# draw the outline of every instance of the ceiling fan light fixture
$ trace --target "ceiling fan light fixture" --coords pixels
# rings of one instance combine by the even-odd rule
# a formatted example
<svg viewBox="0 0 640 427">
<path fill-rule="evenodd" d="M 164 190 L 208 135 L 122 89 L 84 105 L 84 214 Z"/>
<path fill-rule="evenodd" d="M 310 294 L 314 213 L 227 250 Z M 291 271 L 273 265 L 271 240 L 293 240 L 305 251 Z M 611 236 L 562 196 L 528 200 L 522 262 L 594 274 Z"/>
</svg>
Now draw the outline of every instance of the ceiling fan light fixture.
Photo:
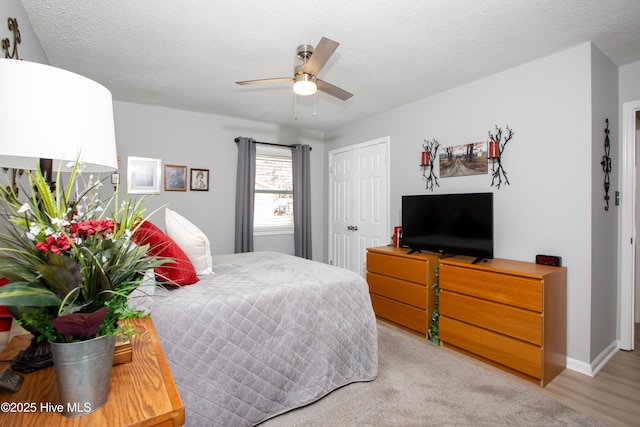
<svg viewBox="0 0 640 427">
<path fill-rule="evenodd" d="M 345 101 L 354 95 L 346 91 L 325 81 L 316 78 L 333 53 L 340 44 L 323 36 L 315 49 L 310 45 L 300 45 L 297 49 L 296 64 L 294 67 L 293 77 L 282 77 L 243 81 L 237 81 L 236 84 L 242 85 L 257 84 L 275 82 L 291 82 L 293 79 L 293 90 L 296 95 L 296 100 L 298 95 L 305 96 L 314 95 L 319 91 Z"/>
<path fill-rule="evenodd" d="M 306 73 L 295 74 L 293 90 L 297 95 L 305 96 L 314 95 L 317 91 L 317 86 L 314 78 L 310 75 Z"/>
</svg>

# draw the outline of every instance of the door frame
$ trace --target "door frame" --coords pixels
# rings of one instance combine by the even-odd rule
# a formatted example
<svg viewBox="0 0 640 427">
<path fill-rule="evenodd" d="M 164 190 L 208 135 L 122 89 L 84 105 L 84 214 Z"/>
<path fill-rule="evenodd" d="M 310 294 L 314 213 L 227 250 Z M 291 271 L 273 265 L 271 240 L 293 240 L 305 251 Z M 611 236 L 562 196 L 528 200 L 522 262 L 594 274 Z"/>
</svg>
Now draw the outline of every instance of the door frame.
<svg viewBox="0 0 640 427">
<path fill-rule="evenodd" d="M 328 223 L 328 236 L 327 241 L 328 245 L 328 261 L 333 265 L 333 247 L 332 243 L 333 227 L 332 215 L 333 209 L 333 174 L 331 169 L 333 162 L 333 157 L 338 154 L 375 145 L 384 143 L 386 146 L 386 163 L 385 161 L 386 169 L 387 193 L 386 205 L 387 211 L 387 229 L 390 228 L 390 199 L 390 195 L 391 191 L 390 186 L 390 137 L 387 136 L 328 151 L 328 201 L 327 205 L 328 209 L 327 213 Z M 389 236 L 391 236 L 392 231 L 389 229 Z"/>
<path fill-rule="evenodd" d="M 618 242 L 620 256 L 618 313 L 619 325 L 619 336 L 620 348 L 624 350 L 634 350 L 634 344 L 635 260 L 637 242 L 635 222 L 636 202 L 636 149 L 635 132 L 636 111 L 640 110 L 640 100 L 624 103 L 622 110 L 622 136 L 620 144 L 621 166 L 620 186 L 621 196 L 621 206 L 619 220 L 620 225 Z"/>
</svg>

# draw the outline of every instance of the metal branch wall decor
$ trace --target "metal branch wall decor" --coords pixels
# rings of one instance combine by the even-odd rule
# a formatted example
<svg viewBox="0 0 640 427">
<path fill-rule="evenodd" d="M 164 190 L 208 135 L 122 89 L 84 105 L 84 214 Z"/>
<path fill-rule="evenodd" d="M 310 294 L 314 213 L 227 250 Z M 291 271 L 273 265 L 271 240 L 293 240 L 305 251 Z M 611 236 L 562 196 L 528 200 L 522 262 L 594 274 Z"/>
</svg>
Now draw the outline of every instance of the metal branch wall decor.
<svg viewBox="0 0 640 427">
<path fill-rule="evenodd" d="M 8 37 L 2 40 L 2 49 L 5 50 L 5 58 L 14 59 L 19 59 L 18 52 L 18 46 L 21 42 L 21 36 L 18 27 L 18 23 L 16 18 L 8 18 L 8 26 L 9 30 L 13 32 L 13 48 L 11 52 L 11 41 Z"/>
<path fill-rule="evenodd" d="M 437 157 L 437 152 L 440 145 L 436 139 L 432 139 L 431 141 L 424 140 L 422 156 L 421 157 L 421 162 L 422 174 L 426 181 L 426 189 L 433 191 L 434 185 L 439 187 L 438 178 L 434 171 L 434 161 Z M 427 168 L 429 172 L 427 175 Z"/>
<path fill-rule="evenodd" d="M 514 134 L 513 130 L 506 126 L 506 135 L 503 142 L 503 130 L 496 125 L 495 128 L 496 131 L 494 135 L 489 130 L 489 157 L 492 161 L 492 179 L 491 186 L 495 186 L 499 189 L 503 183 L 503 179 L 505 185 L 510 185 L 506 172 L 503 166 L 501 157 L 507 144 L 512 138 Z"/>
<path fill-rule="evenodd" d="M 609 194 L 610 184 L 610 175 L 612 168 L 612 164 L 610 154 L 610 140 L 609 136 L 610 132 L 609 127 L 609 121 L 607 117 L 605 120 L 606 124 L 606 128 L 604 130 L 605 135 L 604 146 L 605 155 L 603 157 L 601 163 L 604 173 L 604 186 L 605 194 L 604 199 L 606 204 L 604 208 L 607 212 L 609 209 L 609 202 L 610 198 Z"/>
</svg>

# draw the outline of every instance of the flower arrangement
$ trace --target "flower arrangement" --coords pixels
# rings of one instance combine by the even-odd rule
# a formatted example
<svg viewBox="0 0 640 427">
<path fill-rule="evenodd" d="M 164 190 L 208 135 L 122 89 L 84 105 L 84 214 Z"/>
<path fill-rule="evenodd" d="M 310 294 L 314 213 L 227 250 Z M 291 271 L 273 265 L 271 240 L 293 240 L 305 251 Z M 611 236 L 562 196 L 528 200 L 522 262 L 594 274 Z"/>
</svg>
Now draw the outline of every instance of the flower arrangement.
<svg viewBox="0 0 640 427">
<path fill-rule="evenodd" d="M 19 312 L 18 321 L 28 329 L 36 331 L 51 342 L 67 342 L 80 341 L 104 335 L 115 335 L 119 329 L 126 334 L 131 332 L 117 320 L 139 316 L 143 313 L 129 307 L 128 296 L 138 285 L 147 272 L 170 260 L 147 256 L 148 245 L 138 246 L 131 240 L 140 222 L 148 199 L 141 198 L 134 203 L 125 198 L 120 204 L 117 190 L 106 202 L 99 199 L 100 181 L 93 182 L 93 176 L 86 183 L 81 173 L 81 164 L 76 161 L 69 175 L 67 185 L 51 189 L 40 170 L 27 171 L 30 190 L 26 202 L 20 202 L 16 191 L 11 187 L 0 187 L 0 215 L 5 221 L 5 229 L 0 234 L 0 276 L 10 280 L 7 285 L 0 287 L 0 305 L 10 306 Z M 83 182 L 85 189 L 78 194 L 79 181 Z M 57 182 L 61 183 L 61 172 L 57 173 Z"/>
</svg>

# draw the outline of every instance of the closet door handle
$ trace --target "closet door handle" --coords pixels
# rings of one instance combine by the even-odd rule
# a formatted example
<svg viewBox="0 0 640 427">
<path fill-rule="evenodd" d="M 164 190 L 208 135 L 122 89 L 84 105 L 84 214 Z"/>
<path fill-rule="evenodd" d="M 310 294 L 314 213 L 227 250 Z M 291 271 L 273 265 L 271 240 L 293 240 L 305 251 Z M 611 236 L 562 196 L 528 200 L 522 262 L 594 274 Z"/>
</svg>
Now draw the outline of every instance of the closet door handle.
<svg viewBox="0 0 640 427">
<path fill-rule="evenodd" d="M 357 231 L 358 229 L 358 227 L 357 226 L 353 226 L 351 225 L 346 228 L 350 231 Z"/>
</svg>

